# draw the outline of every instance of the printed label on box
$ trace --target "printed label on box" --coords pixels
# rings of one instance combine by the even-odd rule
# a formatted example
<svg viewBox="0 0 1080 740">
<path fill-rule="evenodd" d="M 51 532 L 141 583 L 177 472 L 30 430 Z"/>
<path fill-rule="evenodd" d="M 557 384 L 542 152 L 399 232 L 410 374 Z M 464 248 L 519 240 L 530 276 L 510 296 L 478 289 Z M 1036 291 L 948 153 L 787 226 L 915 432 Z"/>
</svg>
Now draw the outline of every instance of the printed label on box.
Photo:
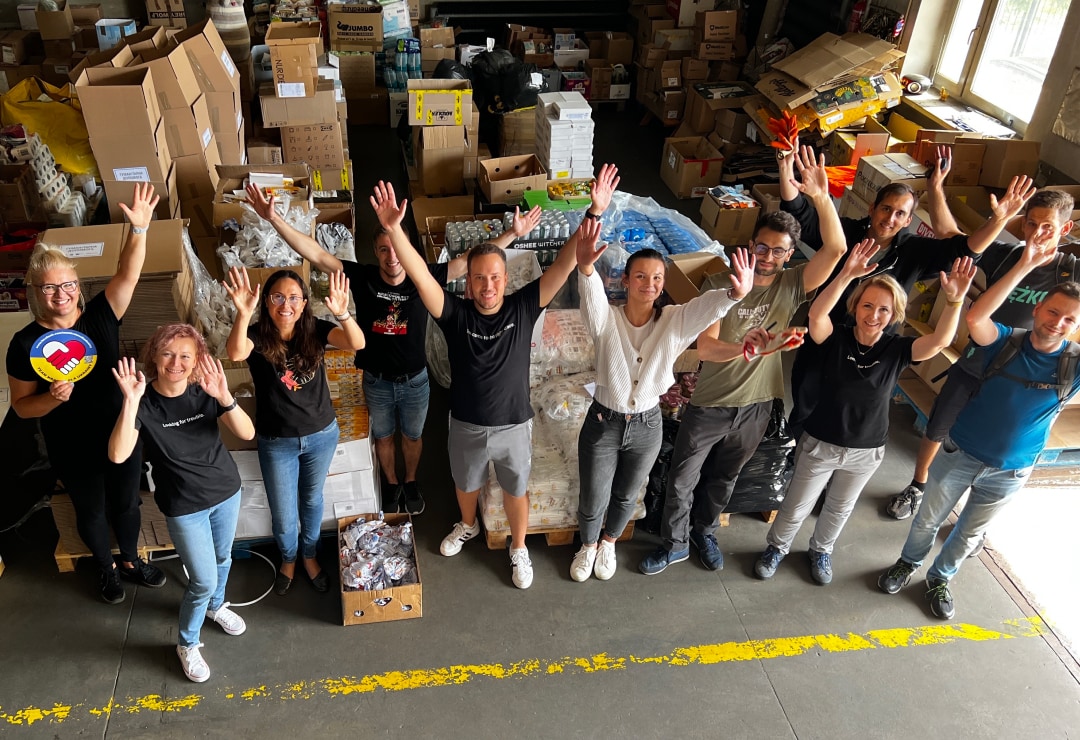
<svg viewBox="0 0 1080 740">
<path fill-rule="evenodd" d="M 676 167 L 677 157 L 676 152 L 673 148 L 669 153 L 669 157 L 668 162 L 669 167 L 673 169 Z"/>
<path fill-rule="evenodd" d="M 150 182 L 151 179 L 147 167 L 130 167 L 128 168 L 121 168 L 113 169 L 114 180 L 121 182 Z"/>
<path fill-rule="evenodd" d="M 282 82 L 277 84 L 278 97 L 283 98 L 298 98 L 305 97 L 305 84 L 301 82 L 288 83 Z"/>
<path fill-rule="evenodd" d="M 221 59 L 222 63 L 231 78 L 236 74 L 236 68 L 232 59 L 227 50 L 221 52 Z"/>
<path fill-rule="evenodd" d="M 103 257 L 105 242 L 97 242 L 95 243 L 85 243 L 65 245 L 58 245 L 58 247 L 68 258 L 75 259 L 90 257 Z"/>
<path fill-rule="evenodd" d="M 201 139 L 202 141 L 202 145 L 204 149 L 208 146 L 211 140 L 212 136 L 212 130 L 208 127 L 203 133 Z"/>
</svg>

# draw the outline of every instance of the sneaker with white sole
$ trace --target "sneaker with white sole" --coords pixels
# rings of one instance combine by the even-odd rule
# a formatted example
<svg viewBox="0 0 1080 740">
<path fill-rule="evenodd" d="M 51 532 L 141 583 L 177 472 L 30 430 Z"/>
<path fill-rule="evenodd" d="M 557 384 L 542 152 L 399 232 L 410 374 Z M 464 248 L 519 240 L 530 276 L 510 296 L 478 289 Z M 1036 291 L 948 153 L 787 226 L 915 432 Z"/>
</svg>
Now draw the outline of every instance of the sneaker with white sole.
<svg viewBox="0 0 1080 740">
<path fill-rule="evenodd" d="M 194 682 L 205 682 L 210 676 L 210 670 L 207 664 L 201 655 L 200 649 L 203 645 L 200 643 L 190 647 L 177 646 L 176 651 L 181 662 L 183 670 L 187 678 Z"/>
<path fill-rule="evenodd" d="M 520 589 L 527 589 L 531 585 L 533 578 L 533 569 L 527 548 L 510 549 L 510 557 L 513 569 L 513 575 L 512 579 L 515 586 Z"/>
<path fill-rule="evenodd" d="M 898 520 L 903 520 L 911 517 L 917 512 L 921 503 L 924 493 L 922 490 L 913 485 L 909 485 L 905 490 L 891 498 L 886 510 L 888 515 Z"/>
<path fill-rule="evenodd" d="M 617 566 L 614 543 L 603 540 L 598 543 L 598 551 L 594 566 L 594 574 L 600 580 L 609 580 L 615 573 Z"/>
<path fill-rule="evenodd" d="M 455 524 L 450 534 L 443 539 L 440 548 L 440 552 L 445 556 L 452 556 L 459 553 L 464 543 L 480 534 L 480 526 L 479 521 L 475 521 L 471 526 L 467 525 L 463 522 L 459 522 Z"/>
<path fill-rule="evenodd" d="M 242 617 L 241 617 L 229 608 L 229 602 L 225 602 L 217 611 L 208 609 L 206 613 L 206 618 L 220 625 L 227 634 L 235 636 L 242 634 L 246 631 L 246 624 Z"/>
<path fill-rule="evenodd" d="M 572 561 L 570 571 L 571 578 L 577 582 L 583 582 L 587 580 L 593 572 L 593 566 L 597 556 L 597 546 L 589 547 L 582 545 L 581 549 L 576 553 Z"/>
</svg>

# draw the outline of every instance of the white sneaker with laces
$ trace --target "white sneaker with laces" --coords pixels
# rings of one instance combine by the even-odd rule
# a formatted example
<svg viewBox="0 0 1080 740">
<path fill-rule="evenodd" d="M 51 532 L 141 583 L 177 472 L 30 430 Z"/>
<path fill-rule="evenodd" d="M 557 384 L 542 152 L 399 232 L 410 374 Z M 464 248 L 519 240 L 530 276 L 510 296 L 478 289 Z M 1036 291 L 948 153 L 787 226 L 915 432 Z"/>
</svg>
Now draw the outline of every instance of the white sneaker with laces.
<svg viewBox="0 0 1080 740">
<path fill-rule="evenodd" d="M 577 582 L 584 582 L 589 578 L 593 571 L 593 565 L 597 555 L 597 546 L 590 547 L 582 545 L 581 549 L 577 552 L 572 561 L 570 572 L 572 579 Z"/>
<path fill-rule="evenodd" d="M 516 587 L 520 589 L 527 589 L 531 585 L 533 578 L 533 570 L 532 565 L 527 548 L 510 549 L 510 557 L 513 568 L 513 582 Z"/>
<path fill-rule="evenodd" d="M 614 543 L 601 539 L 598 545 L 596 558 L 594 568 L 594 573 L 597 578 L 601 580 L 609 580 L 615 573 L 617 566 Z"/>
<path fill-rule="evenodd" d="M 452 556 L 459 553 L 464 543 L 480 534 L 480 525 L 478 519 L 471 526 L 467 525 L 463 522 L 459 522 L 455 524 L 450 534 L 445 537 L 440 546 L 440 552 L 445 556 Z"/>
<path fill-rule="evenodd" d="M 210 670 L 207 664 L 201 655 L 200 648 L 204 645 L 200 643 L 190 647 L 186 647 L 178 645 L 176 650 L 181 662 L 183 670 L 187 678 L 194 682 L 205 682 L 210 676 Z"/>
<path fill-rule="evenodd" d="M 220 625 L 227 634 L 235 636 L 242 634 L 246 631 L 246 624 L 243 618 L 228 608 L 230 603 L 225 601 L 217 611 L 207 609 L 206 618 Z"/>
</svg>

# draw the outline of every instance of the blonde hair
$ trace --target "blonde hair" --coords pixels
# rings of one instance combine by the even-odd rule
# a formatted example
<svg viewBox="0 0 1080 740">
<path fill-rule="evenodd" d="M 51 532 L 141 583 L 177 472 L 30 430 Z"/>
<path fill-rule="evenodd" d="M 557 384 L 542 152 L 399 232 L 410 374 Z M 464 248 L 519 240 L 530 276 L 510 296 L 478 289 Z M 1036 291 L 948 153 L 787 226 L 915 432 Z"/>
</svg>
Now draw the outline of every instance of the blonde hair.
<svg viewBox="0 0 1080 740">
<path fill-rule="evenodd" d="M 891 294 L 893 302 L 893 320 L 890 325 L 903 324 L 906 314 L 906 296 L 900 284 L 892 277 L 888 275 L 876 275 L 861 282 L 847 300 L 846 306 L 848 313 L 854 316 L 856 307 L 867 289 L 871 287 L 878 287 L 887 291 Z"/>
<path fill-rule="evenodd" d="M 42 314 L 40 301 L 41 295 L 39 287 L 43 274 L 53 269 L 69 269 L 77 274 L 77 267 L 75 262 L 60 249 L 54 246 L 39 242 L 35 247 L 30 259 L 27 271 L 27 281 L 31 286 L 27 293 L 28 306 L 35 318 L 41 318 Z M 78 305 L 81 311 L 84 307 L 85 302 L 80 288 L 78 299 Z"/>
</svg>

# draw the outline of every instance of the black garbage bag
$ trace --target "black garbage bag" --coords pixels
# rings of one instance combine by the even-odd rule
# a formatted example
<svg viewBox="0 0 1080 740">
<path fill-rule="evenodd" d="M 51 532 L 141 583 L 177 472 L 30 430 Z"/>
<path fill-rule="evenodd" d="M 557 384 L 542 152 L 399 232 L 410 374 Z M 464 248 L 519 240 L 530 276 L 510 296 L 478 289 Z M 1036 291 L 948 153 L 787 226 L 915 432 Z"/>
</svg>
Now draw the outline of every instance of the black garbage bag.
<svg viewBox="0 0 1080 740">
<path fill-rule="evenodd" d="M 473 98 L 482 113 L 502 114 L 536 105 L 537 96 L 541 91 L 542 80 L 538 85 L 533 76 L 537 71 L 536 65 L 525 63 L 504 49 L 496 49 L 490 52 L 481 52 L 471 61 L 471 76 L 473 84 Z"/>
<path fill-rule="evenodd" d="M 433 72 L 432 77 L 436 79 L 472 80 L 472 76 L 468 67 L 453 59 L 443 59 L 438 63 Z"/>
<path fill-rule="evenodd" d="M 782 399 L 774 399 L 769 426 L 757 450 L 744 467 L 736 481 L 731 499 L 724 511 L 730 513 L 761 512 L 779 509 L 793 473 L 795 441 L 790 434 Z"/>
</svg>

